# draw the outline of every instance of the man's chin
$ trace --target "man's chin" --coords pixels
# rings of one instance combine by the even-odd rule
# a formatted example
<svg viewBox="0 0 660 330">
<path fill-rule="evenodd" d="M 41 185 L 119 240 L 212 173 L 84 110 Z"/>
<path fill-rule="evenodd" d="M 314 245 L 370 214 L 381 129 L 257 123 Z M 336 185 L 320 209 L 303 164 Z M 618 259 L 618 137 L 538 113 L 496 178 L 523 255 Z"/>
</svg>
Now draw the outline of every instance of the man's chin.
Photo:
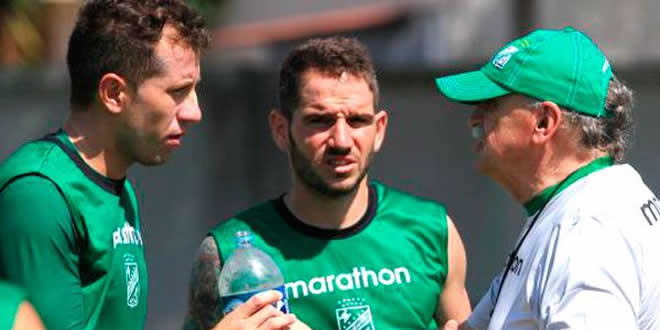
<svg viewBox="0 0 660 330">
<path fill-rule="evenodd" d="M 329 185 L 326 190 L 329 195 L 340 196 L 344 196 L 349 194 L 356 190 L 356 186 L 354 185 Z"/>
<path fill-rule="evenodd" d="M 318 190 L 319 189 L 316 190 L 326 197 L 335 198 L 341 198 L 349 195 L 355 191 L 355 189 L 351 188 L 334 188 L 326 187 L 326 189 Z"/>
<path fill-rule="evenodd" d="M 328 195 L 336 196 L 338 197 L 348 195 L 352 193 L 358 189 L 360 181 L 356 178 L 347 178 L 343 180 L 336 180 L 332 182 L 325 182 L 326 190 Z"/>
<path fill-rule="evenodd" d="M 483 152 L 479 152 L 475 154 L 475 158 L 473 164 L 474 169 L 480 172 L 485 173 L 486 173 L 489 167 L 489 160 L 487 156 L 488 155 Z"/>
<path fill-rule="evenodd" d="M 484 175 L 488 175 L 489 173 L 489 168 L 482 162 L 477 161 L 477 162 L 474 163 L 474 169 L 479 173 Z"/>
<path fill-rule="evenodd" d="M 165 153 L 167 154 L 163 154 L 155 155 L 151 157 L 146 157 L 142 159 L 140 159 L 136 162 L 144 166 L 156 166 L 161 165 L 167 162 L 170 158 L 170 153 Z"/>
<path fill-rule="evenodd" d="M 486 159 L 477 159 L 475 163 L 474 168 L 480 173 L 484 175 L 488 176 L 492 178 L 496 176 L 500 172 L 497 167 L 492 166 L 494 165 L 494 164 L 490 162 L 486 161 Z"/>
</svg>

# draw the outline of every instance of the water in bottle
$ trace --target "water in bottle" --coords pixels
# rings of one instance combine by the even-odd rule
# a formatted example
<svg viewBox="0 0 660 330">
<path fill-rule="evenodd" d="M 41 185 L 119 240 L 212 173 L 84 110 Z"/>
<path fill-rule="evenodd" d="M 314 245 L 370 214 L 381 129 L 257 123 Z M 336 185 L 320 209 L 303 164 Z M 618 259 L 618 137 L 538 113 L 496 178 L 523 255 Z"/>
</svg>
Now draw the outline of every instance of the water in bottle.
<svg viewBox="0 0 660 330">
<path fill-rule="evenodd" d="M 251 233 L 246 231 L 240 231 L 235 234 L 236 248 L 223 265 L 221 271 L 218 284 L 219 293 L 224 306 L 223 312 L 225 315 L 233 310 L 248 299 L 253 295 L 266 290 L 279 290 L 282 294 L 282 300 L 278 301 L 275 307 L 279 309 L 284 313 L 288 313 L 288 308 L 287 297 L 284 283 L 284 279 L 278 267 L 268 255 L 253 245 L 253 237 Z"/>
</svg>

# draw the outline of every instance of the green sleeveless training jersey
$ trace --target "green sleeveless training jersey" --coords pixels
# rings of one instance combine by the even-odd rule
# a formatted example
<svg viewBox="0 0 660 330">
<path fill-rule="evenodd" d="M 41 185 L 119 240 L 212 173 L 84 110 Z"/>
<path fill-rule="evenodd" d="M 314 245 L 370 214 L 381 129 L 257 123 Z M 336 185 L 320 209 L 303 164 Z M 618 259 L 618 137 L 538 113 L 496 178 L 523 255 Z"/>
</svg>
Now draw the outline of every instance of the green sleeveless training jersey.
<svg viewBox="0 0 660 330">
<path fill-rule="evenodd" d="M 447 254 L 447 217 L 445 208 L 439 204 L 403 193 L 373 181 L 369 186 L 369 204 L 366 214 L 352 227 L 339 230 L 326 230 L 306 225 L 294 217 L 281 198 L 258 205 L 216 226 L 210 233 L 216 241 L 221 258 L 226 258 L 234 248 L 234 232 L 249 229 L 254 235 L 254 244 L 268 254 L 280 267 L 285 278 L 290 310 L 313 329 L 427 329 L 436 327 L 434 316 L 448 269 Z"/>
<path fill-rule="evenodd" d="M 14 211 L 1 210 L 4 218 L 0 220 L 0 230 L 5 232 L 0 247 L 0 277 L 21 285 L 33 299 L 32 303 L 41 315 L 47 328 L 57 329 L 82 326 L 86 329 L 144 329 L 147 305 L 147 272 L 136 195 L 128 179 L 112 180 L 99 174 L 86 164 L 63 130 L 42 139 L 25 144 L 11 155 L 0 167 L 0 196 L 6 200 L 11 197 L 6 195 L 16 183 L 36 178 L 52 182 L 57 189 L 47 195 L 37 189 L 24 196 L 51 198 L 58 201 L 64 200 L 70 223 L 72 241 L 48 241 L 29 239 L 33 232 L 42 234 L 43 228 L 51 228 L 46 222 L 51 221 L 51 217 L 43 215 L 41 219 L 27 219 L 24 213 L 36 202 L 28 198 L 4 204 L 6 208 Z M 70 313 L 67 300 L 74 300 L 82 315 L 73 315 L 68 318 L 80 318 L 76 326 L 59 315 Z M 57 296 L 50 295 L 48 290 L 70 285 L 74 281 L 71 295 L 64 294 Z M 70 272 L 74 276 L 58 278 L 60 268 Z M 60 237 L 59 233 L 52 232 L 52 237 Z"/>
<path fill-rule="evenodd" d="M 0 329 L 13 329 L 16 314 L 20 305 L 25 299 L 25 293 L 17 287 L 7 283 L 0 282 Z"/>
</svg>

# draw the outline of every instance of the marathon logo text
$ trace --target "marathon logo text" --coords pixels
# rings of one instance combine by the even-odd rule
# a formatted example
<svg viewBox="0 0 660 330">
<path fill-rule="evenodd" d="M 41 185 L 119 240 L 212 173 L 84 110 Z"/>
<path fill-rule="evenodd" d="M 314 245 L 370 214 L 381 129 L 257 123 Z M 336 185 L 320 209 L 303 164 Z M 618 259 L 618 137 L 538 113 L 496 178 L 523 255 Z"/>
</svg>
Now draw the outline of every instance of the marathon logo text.
<svg viewBox="0 0 660 330">
<path fill-rule="evenodd" d="M 660 218 L 660 214 L 659 201 L 654 195 L 653 198 L 648 200 L 640 206 L 640 210 L 648 223 L 648 224 L 652 226 L 657 223 Z"/>
<path fill-rule="evenodd" d="M 114 231 L 112 236 L 113 242 L 113 248 L 120 244 L 138 245 L 141 246 L 143 245 L 143 241 L 139 230 L 137 230 L 127 222 L 125 222 L 123 227 L 119 227 Z"/>
<path fill-rule="evenodd" d="M 387 286 L 392 285 L 400 285 L 404 283 L 411 283 L 411 277 L 407 267 L 399 267 L 392 270 L 387 268 L 383 268 L 377 271 L 368 269 L 365 267 L 353 267 L 352 272 L 348 273 L 333 274 L 311 278 L 308 282 L 301 280 L 293 282 L 285 283 L 286 290 L 290 299 L 294 299 L 300 296 L 317 295 L 336 291 L 334 290 L 347 291 L 363 288 L 373 287 L 381 285 Z"/>
</svg>

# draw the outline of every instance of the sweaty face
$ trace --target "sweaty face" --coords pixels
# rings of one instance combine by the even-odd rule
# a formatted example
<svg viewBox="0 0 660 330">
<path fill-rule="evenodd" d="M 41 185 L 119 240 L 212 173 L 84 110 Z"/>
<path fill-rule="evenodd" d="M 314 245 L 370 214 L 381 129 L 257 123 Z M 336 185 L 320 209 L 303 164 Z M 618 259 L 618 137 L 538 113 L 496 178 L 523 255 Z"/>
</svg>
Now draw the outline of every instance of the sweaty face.
<svg viewBox="0 0 660 330">
<path fill-rule="evenodd" d="M 296 181 L 326 196 L 340 196 L 353 192 L 364 179 L 374 154 L 378 151 L 382 142 L 386 126 L 386 114 L 383 110 L 375 113 L 372 93 L 365 79 L 344 73 L 339 77 L 328 76 L 315 71 L 304 72 L 299 108 L 294 111 L 289 131 L 289 154 Z"/>
<path fill-rule="evenodd" d="M 521 160 L 525 158 L 529 149 L 532 135 L 535 125 L 534 117 L 529 106 L 529 100 L 521 95 L 511 94 L 483 102 L 478 105 L 469 119 L 469 123 L 474 141 L 474 150 L 477 154 L 476 167 L 484 173 L 496 177 L 503 174 L 509 174 Z"/>
<path fill-rule="evenodd" d="M 118 147 L 129 162 L 136 162 L 146 165 L 155 165 L 163 163 L 169 158 L 172 151 L 180 146 L 187 127 L 191 124 L 198 123 L 201 119 L 201 112 L 199 107 L 195 88 L 200 79 L 199 55 L 190 47 L 183 42 L 176 39 L 178 35 L 174 28 L 166 26 L 163 32 L 163 37 L 155 47 L 154 54 L 162 62 L 162 69 L 160 73 L 143 81 L 135 90 L 130 93 L 130 100 L 125 109 L 125 119 L 118 135 Z"/>
</svg>

